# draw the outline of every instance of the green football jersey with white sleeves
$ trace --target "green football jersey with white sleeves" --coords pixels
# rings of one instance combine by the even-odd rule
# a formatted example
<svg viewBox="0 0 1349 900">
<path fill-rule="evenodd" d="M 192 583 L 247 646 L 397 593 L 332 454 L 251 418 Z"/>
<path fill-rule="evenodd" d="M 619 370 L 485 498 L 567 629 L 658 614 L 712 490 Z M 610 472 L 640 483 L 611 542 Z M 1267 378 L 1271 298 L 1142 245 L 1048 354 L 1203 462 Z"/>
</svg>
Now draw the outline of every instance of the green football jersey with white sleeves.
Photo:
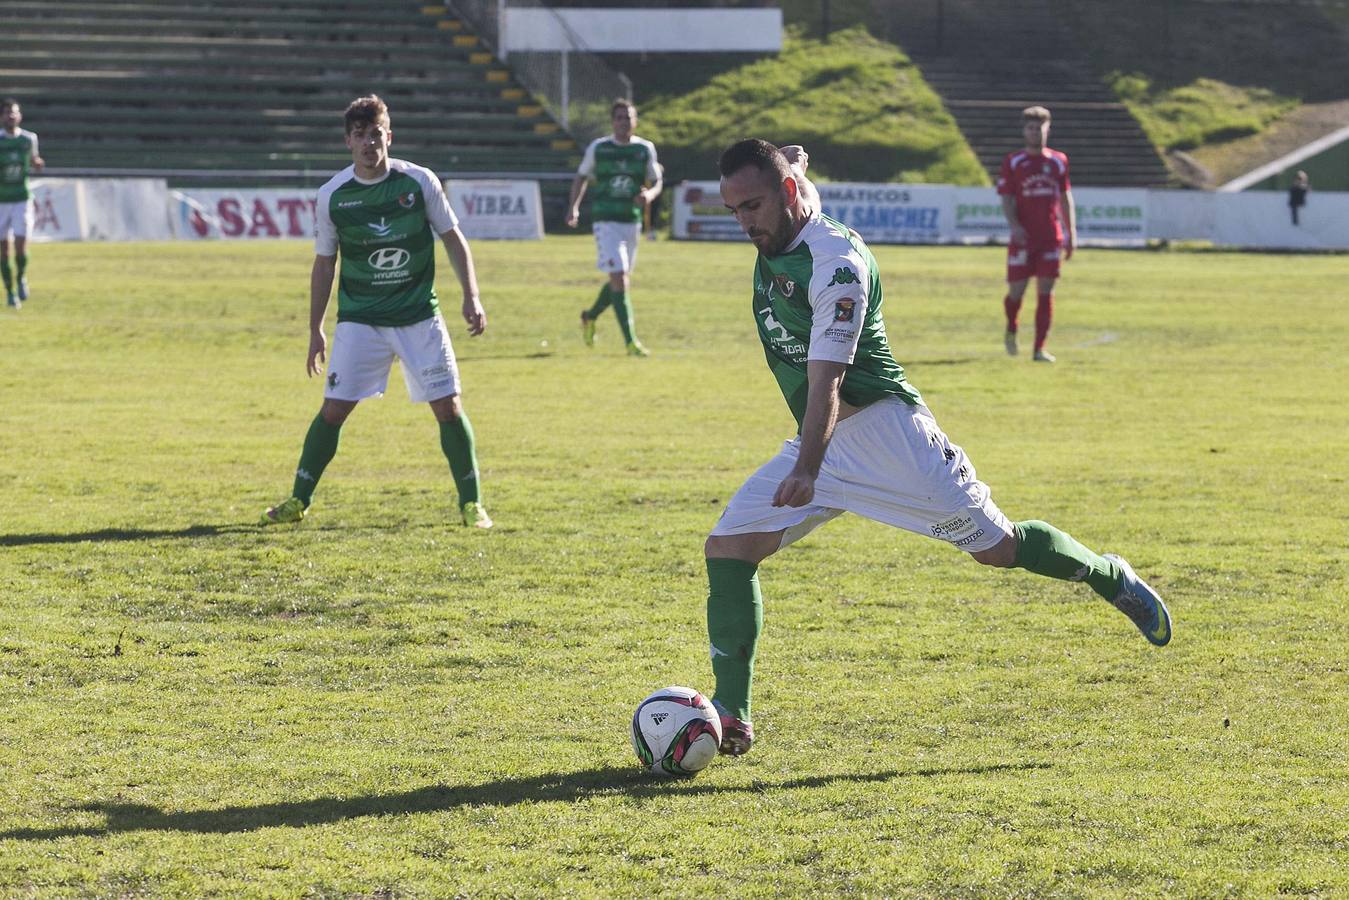
<svg viewBox="0 0 1349 900">
<path fill-rule="evenodd" d="M 340 253 L 337 320 L 379 326 L 405 326 L 430 318 L 439 311 L 434 284 L 436 247 L 440 236 L 454 229 L 459 224 L 437 176 L 429 170 L 400 159 L 389 159 L 389 174 L 376 182 L 366 182 L 356 176 L 353 166 L 341 171 L 319 189 L 315 211 L 315 254 L 328 257 Z"/>
<path fill-rule="evenodd" d="M 766 358 L 799 428 L 805 414 L 808 392 L 808 362 L 814 359 L 848 364 L 840 390 L 841 400 L 860 408 L 887 396 L 896 396 L 912 406 L 923 403 L 918 391 L 905 380 L 904 372 L 890 351 L 882 312 L 883 294 L 876 261 L 859 236 L 835 220 L 816 213 L 782 253 L 773 257 L 757 256 L 754 280 L 753 311 Z"/>
<path fill-rule="evenodd" d="M 39 156 L 37 135 L 30 131 L 19 129 L 12 135 L 0 129 L 0 203 L 11 203 L 22 202 L 32 199 L 28 183 L 33 158 Z"/>
<path fill-rule="evenodd" d="M 591 212 L 592 220 L 630 223 L 642 221 L 642 209 L 633 200 L 646 182 L 654 183 L 659 177 L 655 145 L 649 141 L 633 136 L 627 144 L 619 144 L 612 136 L 593 140 L 588 146 L 577 173 L 593 180 Z"/>
</svg>

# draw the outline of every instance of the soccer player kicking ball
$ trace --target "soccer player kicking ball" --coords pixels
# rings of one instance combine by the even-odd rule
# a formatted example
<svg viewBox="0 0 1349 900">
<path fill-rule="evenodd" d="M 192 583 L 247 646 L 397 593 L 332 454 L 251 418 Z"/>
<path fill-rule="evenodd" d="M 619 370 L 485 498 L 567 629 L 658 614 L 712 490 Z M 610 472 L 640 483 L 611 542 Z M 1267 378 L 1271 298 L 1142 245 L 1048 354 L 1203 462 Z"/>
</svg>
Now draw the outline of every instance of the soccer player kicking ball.
<svg viewBox="0 0 1349 900">
<path fill-rule="evenodd" d="M 340 428 L 360 400 L 384 393 L 393 359 L 399 359 L 411 400 L 428 403 L 439 424 L 440 442 L 456 485 L 463 524 L 488 529 L 493 524 L 481 500 L 473 429 L 461 405 L 458 369 L 446 324 L 440 313 L 434 286 L 436 237 L 445 245 L 463 291 L 462 314 L 473 337 L 484 333 L 487 317 L 480 302 L 471 252 L 437 176 L 431 170 L 389 156 L 392 133 L 387 106 L 373 94 L 353 101 L 345 112 L 346 141 L 354 163 L 320 187 L 315 210 L 316 252 L 310 282 L 310 340 L 306 370 L 312 378 L 329 362 L 324 402 L 306 435 L 290 498 L 263 513 L 262 524 L 299 522 L 305 515 L 320 477 L 336 452 Z M 324 326 L 339 250 L 341 257 L 337 320 L 331 361 L 327 361 Z"/>
<path fill-rule="evenodd" d="M 608 274 L 608 282 L 603 286 L 595 303 L 581 313 L 582 336 L 587 346 L 593 346 L 596 320 L 611 304 L 618 319 L 629 355 L 644 357 L 650 354 L 636 337 L 629 288 L 639 244 L 643 211 L 662 191 L 662 178 L 655 147 L 651 142 L 633 135 L 637 120 L 635 105 L 620 98 L 611 107 L 613 132 L 611 136 L 597 139 L 588 145 L 572 186 L 566 224 L 574 228 L 578 224 L 580 203 L 591 180 L 595 182 L 592 203 L 593 230 L 598 250 L 598 268 Z"/>
<path fill-rule="evenodd" d="M 1053 289 L 1060 272 L 1060 257 L 1070 260 L 1077 243 L 1075 216 L 1067 155 L 1047 146 L 1051 114 L 1045 107 L 1035 106 L 1023 110 L 1024 149 L 1005 156 L 996 185 L 1011 232 L 1007 261 L 1008 292 L 1003 301 L 1006 318 L 1005 349 L 1009 355 L 1017 355 L 1018 314 L 1029 279 L 1036 276 L 1038 294 L 1033 361 L 1053 363 L 1056 358 L 1044 349 L 1053 314 Z"/>
<path fill-rule="evenodd" d="M 1171 638 L 1171 619 L 1160 597 L 1117 555 L 1099 555 L 1044 521 L 1011 522 L 995 505 L 965 452 L 946 437 L 889 350 L 882 313 L 882 288 L 875 260 L 858 235 L 815 209 L 802 170 L 792 171 L 784 154 L 768 142 L 747 139 L 728 148 L 720 158 L 721 197 L 757 249 L 751 308 L 770 368 L 799 427 L 799 433 L 736 491 L 704 546 L 710 587 L 707 610 L 716 704 L 723 726 L 722 753 L 740 755 L 752 746 L 751 687 L 756 643 L 764 620 L 757 570 L 761 561 L 846 511 L 950 543 L 985 565 L 1022 568 L 1052 578 L 1083 582 L 1129 617 L 1151 643 L 1164 646 Z"/>
<path fill-rule="evenodd" d="M 27 258 L 27 237 L 33 222 L 31 198 L 28 182 L 29 173 L 41 172 L 44 164 L 39 154 L 38 136 L 34 133 L 20 128 L 22 113 L 19 102 L 11 97 L 0 101 L 0 184 L 0 275 L 3 279 L 8 305 L 17 309 L 30 297 L 26 276 Z M 12 231 L 17 274 L 10 269 L 9 238 Z"/>
</svg>

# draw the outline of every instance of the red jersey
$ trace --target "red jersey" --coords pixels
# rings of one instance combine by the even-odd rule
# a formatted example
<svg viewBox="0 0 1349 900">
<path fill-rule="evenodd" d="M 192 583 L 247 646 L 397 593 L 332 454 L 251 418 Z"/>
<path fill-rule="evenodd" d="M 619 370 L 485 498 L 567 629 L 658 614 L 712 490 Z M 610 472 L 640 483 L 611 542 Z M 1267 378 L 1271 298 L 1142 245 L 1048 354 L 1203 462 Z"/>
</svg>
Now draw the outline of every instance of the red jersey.
<svg viewBox="0 0 1349 900">
<path fill-rule="evenodd" d="M 1047 148 L 1042 155 L 1032 154 L 1024 149 L 1007 155 L 1002 164 L 996 186 L 997 194 L 1015 196 L 1018 220 L 1028 233 L 1029 247 L 1059 246 L 1062 242 L 1063 234 L 1058 211 L 1064 193 L 1070 190 L 1068 157 L 1064 153 Z"/>
</svg>

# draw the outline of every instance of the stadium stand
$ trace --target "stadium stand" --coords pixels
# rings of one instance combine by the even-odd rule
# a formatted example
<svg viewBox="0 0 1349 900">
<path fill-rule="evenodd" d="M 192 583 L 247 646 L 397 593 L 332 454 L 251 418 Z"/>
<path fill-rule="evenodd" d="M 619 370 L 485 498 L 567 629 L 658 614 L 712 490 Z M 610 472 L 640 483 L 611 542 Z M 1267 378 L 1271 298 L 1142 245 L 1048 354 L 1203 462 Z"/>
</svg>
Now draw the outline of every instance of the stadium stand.
<svg viewBox="0 0 1349 900">
<path fill-rule="evenodd" d="M 1020 146 L 1020 109 L 1036 104 L 1050 108 L 1054 116 L 1050 145 L 1067 153 L 1073 164 L 1073 183 L 1086 186 L 1165 187 L 1171 179 L 1165 164 L 1134 118 L 1103 83 L 1056 13 L 1056 5 L 1045 0 L 879 0 L 889 23 L 889 37 L 901 45 L 918 64 L 927 82 L 939 93 L 983 165 L 994 178 L 1004 155 Z"/>
<path fill-rule="evenodd" d="M 41 134 L 49 167 L 72 174 L 103 169 L 132 169 L 167 173 L 172 184 L 257 184 L 281 172 L 298 173 L 290 183 L 314 185 L 351 162 L 342 140 L 341 112 L 352 97 L 376 91 L 390 103 L 396 137 L 394 154 L 431 167 L 444 177 L 505 172 L 571 174 L 580 156 L 575 143 L 517 83 L 469 29 L 441 5 L 405 0 L 234 0 L 229 5 L 203 0 L 0 0 L 0 20 L 6 22 L 0 52 L 0 94 L 17 96 L 25 106 L 26 125 Z M 566 180 L 542 183 L 546 194 L 566 193 Z M 209 171 L 238 172 L 226 179 Z"/>
</svg>

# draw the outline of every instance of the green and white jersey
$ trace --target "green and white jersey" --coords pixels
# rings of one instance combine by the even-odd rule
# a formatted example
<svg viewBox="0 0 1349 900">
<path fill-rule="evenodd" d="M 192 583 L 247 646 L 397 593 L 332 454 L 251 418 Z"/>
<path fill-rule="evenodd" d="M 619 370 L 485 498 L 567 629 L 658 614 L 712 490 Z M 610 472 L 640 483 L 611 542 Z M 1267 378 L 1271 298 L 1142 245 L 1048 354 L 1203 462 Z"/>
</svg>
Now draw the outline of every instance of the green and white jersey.
<svg viewBox="0 0 1349 900">
<path fill-rule="evenodd" d="M 458 222 L 436 174 L 429 170 L 400 159 L 390 159 L 388 175 L 371 183 L 357 177 L 351 165 L 320 187 L 315 208 L 315 251 L 321 256 L 341 255 L 338 292 L 338 322 L 350 321 L 377 326 L 404 326 L 430 318 L 439 311 L 434 284 L 437 238 L 457 227 Z"/>
<path fill-rule="evenodd" d="M 633 135 L 627 144 L 620 145 L 612 135 L 592 141 L 588 146 L 577 173 L 593 180 L 591 213 L 593 221 L 641 222 L 642 210 L 633 200 L 645 183 L 653 183 L 660 177 L 655 146 L 651 142 Z"/>
<path fill-rule="evenodd" d="M 918 391 L 905 380 L 904 371 L 891 354 L 882 315 L 883 294 L 876 261 L 861 239 L 841 223 L 817 213 L 781 254 L 773 257 L 757 256 L 754 280 L 753 311 L 766 358 L 799 428 L 805 413 L 808 393 L 808 360 L 841 362 L 848 365 L 840 390 L 841 399 L 854 406 L 864 407 L 890 394 L 913 406 L 923 403 Z"/>
<path fill-rule="evenodd" d="M 30 131 L 19 129 L 14 135 L 0 129 L 0 203 L 24 202 L 31 198 L 28 182 L 33 158 L 40 156 L 37 135 Z"/>
</svg>

